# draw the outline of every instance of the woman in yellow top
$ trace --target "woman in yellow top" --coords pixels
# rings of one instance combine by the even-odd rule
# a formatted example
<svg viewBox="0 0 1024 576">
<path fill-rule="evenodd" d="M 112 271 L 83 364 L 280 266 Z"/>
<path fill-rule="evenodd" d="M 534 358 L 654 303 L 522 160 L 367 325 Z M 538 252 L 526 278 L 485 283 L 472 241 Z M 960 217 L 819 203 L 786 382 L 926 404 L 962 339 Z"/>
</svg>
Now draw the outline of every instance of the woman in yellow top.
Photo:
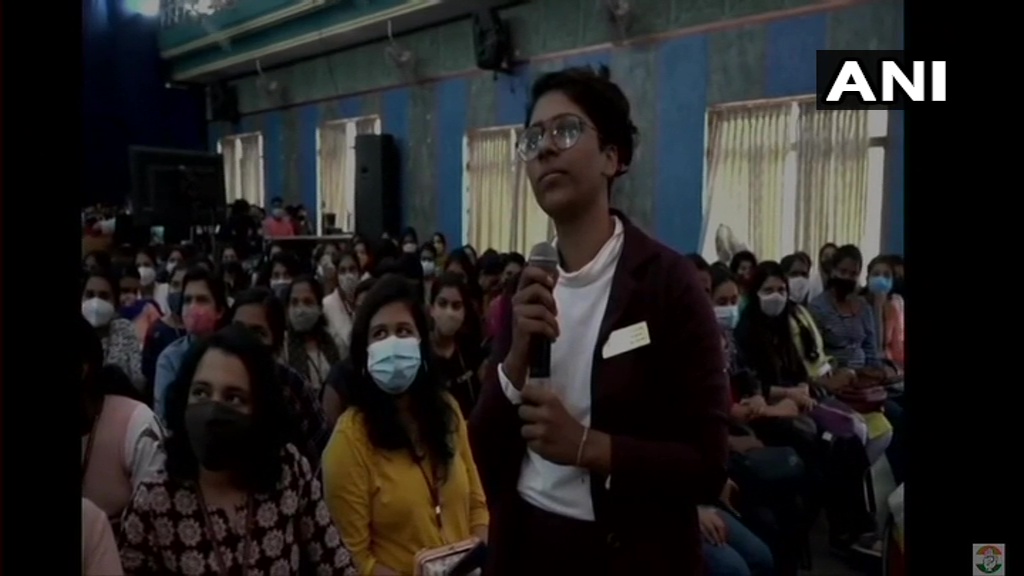
<svg viewBox="0 0 1024 576">
<path fill-rule="evenodd" d="M 351 341 L 351 360 L 358 373 L 348 384 L 350 408 L 341 416 L 325 451 L 322 464 L 328 507 L 363 576 L 412 575 L 417 552 L 476 537 L 486 541 L 488 516 L 485 498 L 469 446 L 465 423 L 457 406 L 431 371 L 427 319 L 413 289 L 399 276 L 386 276 L 377 282 L 356 314 Z"/>
</svg>

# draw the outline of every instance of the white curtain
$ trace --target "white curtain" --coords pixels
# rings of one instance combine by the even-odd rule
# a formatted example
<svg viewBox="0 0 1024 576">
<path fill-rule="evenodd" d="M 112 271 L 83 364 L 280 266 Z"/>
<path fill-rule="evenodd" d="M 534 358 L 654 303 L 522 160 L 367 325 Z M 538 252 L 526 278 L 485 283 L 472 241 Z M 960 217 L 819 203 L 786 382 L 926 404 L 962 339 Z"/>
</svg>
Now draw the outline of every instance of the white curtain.
<svg viewBox="0 0 1024 576">
<path fill-rule="evenodd" d="M 262 205 L 264 201 L 263 147 L 261 134 L 247 134 L 239 136 L 239 146 L 241 153 L 239 173 L 239 184 L 241 188 L 241 196 L 252 205 Z"/>
<path fill-rule="evenodd" d="M 332 121 L 322 125 L 320 129 L 320 162 L 321 202 L 320 211 L 322 224 L 326 214 L 333 214 L 335 222 L 334 227 L 347 232 L 353 231 L 355 220 L 355 188 L 356 174 L 355 139 L 357 135 L 380 134 L 380 119 L 377 115 L 357 118 Z"/>
<path fill-rule="evenodd" d="M 517 130 L 513 128 L 492 128 L 471 132 L 468 136 L 468 157 L 467 166 L 469 206 L 469 242 L 480 251 L 492 248 L 500 252 L 515 251 L 525 254 L 536 243 L 551 238 L 551 228 L 549 219 L 536 203 L 526 173 L 525 164 L 519 162 L 515 152 Z"/>
<path fill-rule="evenodd" d="M 824 243 L 855 244 L 868 251 L 878 244 L 878 239 L 868 237 L 866 224 L 869 218 L 880 218 L 870 207 L 869 174 L 869 149 L 868 112 L 863 110 L 816 110 L 814 103 L 801 104 L 798 125 L 798 166 L 796 186 L 797 209 L 796 248 L 814 255 Z"/>
<path fill-rule="evenodd" d="M 263 160 L 263 142 L 261 133 L 248 133 L 224 137 L 220 143 L 224 166 L 226 199 L 230 202 L 239 199 L 243 199 L 254 205 L 263 205 L 264 191 Z"/>
<path fill-rule="evenodd" d="M 716 260 L 715 233 L 722 224 L 729 227 L 740 242 L 745 244 L 761 258 L 781 258 L 783 249 L 784 207 L 787 154 L 791 150 L 790 125 L 792 102 L 732 106 L 711 110 L 708 115 L 708 138 L 704 230 L 701 254 L 710 261 Z"/>
<path fill-rule="evenodd" d="M 321 222 L 325 222 L 325 216 L 334 215 L 334 227 L 346 229 L 350 215 L 354 210 L 354 206 L 349 206 L 345 186 L 347 178 L 347 166 L 346 159 L 348 148 L 346 134 L 348 122 L 328 122 L 321 126 L 319 150 L 320 158 L 320 206 Z"/>
</svg>

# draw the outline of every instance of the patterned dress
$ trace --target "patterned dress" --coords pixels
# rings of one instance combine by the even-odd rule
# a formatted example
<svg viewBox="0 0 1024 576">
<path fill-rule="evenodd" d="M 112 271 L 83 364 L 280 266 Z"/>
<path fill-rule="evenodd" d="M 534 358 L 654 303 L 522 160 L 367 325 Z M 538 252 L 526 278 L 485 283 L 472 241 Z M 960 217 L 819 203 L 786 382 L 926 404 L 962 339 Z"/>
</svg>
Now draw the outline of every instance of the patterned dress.
<svg viewBox="0 0 1024 576">
<path fill-rule="evenodd" d="M 323 499 L 320 481 L 312 472 L 309 464 L 292 445 L 286 445 L 283 456 L 283 473 L 275 492 L 255 494 L 251 525 L 245 504 L 233 510 L 210 508 L 208 512 L 211 526 L 207 526 L 195 483 L 176 481 L 164 475 L 140 485 L 123 517 L 120 551 L 125 573 L 129 575 L 238 576 L 355 576 L 356 571 L 348 551 L 344 546 Z M 249 539 L 245 538 L 247 523 L 250 527 Z M 220 571 L 221 558 L 228 567 Z M 244 551 L 245 541 L 249 541 L 249 551 Z"/>
</svg>

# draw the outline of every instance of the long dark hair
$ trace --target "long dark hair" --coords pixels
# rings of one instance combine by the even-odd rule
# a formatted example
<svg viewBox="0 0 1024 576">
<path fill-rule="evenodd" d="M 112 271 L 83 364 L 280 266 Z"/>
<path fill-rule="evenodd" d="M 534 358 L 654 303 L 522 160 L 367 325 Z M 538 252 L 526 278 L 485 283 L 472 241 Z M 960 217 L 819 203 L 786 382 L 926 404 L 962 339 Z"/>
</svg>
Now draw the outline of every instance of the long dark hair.
<svg viewBox="0 0 1024 576">
<path fill-rule="evenodd" d="M 282 475 L 282 451 L 285 447 L 288 425 L 287 406 L 276 377 L 275 362 L 257 336 L 243 326 L 229 325 L 206 339 L 202 339 L 193 344 L 186 354 L 177 376 L 167 391 L 166 427 L 169 433 L 166 443 L 166 468 L 169 476 L 180 481 L 196 481 L 199 465 L 190 443 L 185 425 L 185 412 L 189 402 L 191 383 L 200 362 L 209 350 L 218 350 L 239 359 L 245 367 L 249 378 L 252 402 L 252 424 L 250 441 L 243 448 L 248 452 L 243 460 L 243 469 L 236 471 L 240 480 L 250 489 L 260 492 L 273 491 Z"/>
<path fill-rule="evenodd" d="M 400 420 L 396 399 L 379 388 L 368 373 L 367 364 L 371 320 L 380 309 L 390 304 L 399 303 L 408 308 L 420 337 L 420 351 L 423 363 L 415 380 L 406 393 L 409 397 L 411 415 L 416 424 L 422 448 L 433 462 L 437 464 L 442 478 L 446 477 L 448 467 L 455 453 L 453 436 L 456 430 L 457 415 L 443 387 L 431 370 L 432 351 L 430 346 L 428 325 L 421 301 L 403 277 L 396 275 L 381 277 L 367 294 L 364 303 L 356 312 L 351 336 L 350 359 L 354 370 L 353 377 L 347 384 L 348 400 L 364 417 L 369 439 L 373 446 L 382 450 L 406 450 L 415 458 L 422 457 Z"/>
<path fill-rule="evenodd" d="M 789 318 L 796 318 L 804 355 L 810 361 L 816 361 L 820 355 L 811 327 L 805 325 L 798 315 L 798 305 L 787 299 L 783 313 L 773 318 L 763 313 L 757 293 L 769 278 L 777 278 L 789 285 L 784 270 L 779 263 L 770 260 L 761 262 L 754 267 L 749 283 L 750 299 L 743 309 L 735 332 L 737 341 L 747 359 L 758 359 L 756 369 L 760 372 L 770 369 L 774 374 L 762 374 L 765 380 L 778 383 L 783 368 L 805 380 L 808 376 L 804 361 L 790 335 Z"/>
<path fill-rule="evenodd" d="M 316 343 L 318 348 L 328 362 L 332 366 L 340 360 L 340 355 L 333 339 L 328 332 L 325 316 L 321 313 L 316 323 L 308 333 L 302 334 L 297 334 L 289 328 L 287 359 L 289 365 L 309 381 L 311 374 L 310 358 L 305 345 L 305 337 L 311 337 Z M 297 285 L 308 284 L 319 306 L 322 302 L 324 297 L 322 288 L 316 280 L 309 276 L 301 276 L 291 282 L 286 299 L 288 307 L 290 305 L 291 293 Z"/>
</svg>

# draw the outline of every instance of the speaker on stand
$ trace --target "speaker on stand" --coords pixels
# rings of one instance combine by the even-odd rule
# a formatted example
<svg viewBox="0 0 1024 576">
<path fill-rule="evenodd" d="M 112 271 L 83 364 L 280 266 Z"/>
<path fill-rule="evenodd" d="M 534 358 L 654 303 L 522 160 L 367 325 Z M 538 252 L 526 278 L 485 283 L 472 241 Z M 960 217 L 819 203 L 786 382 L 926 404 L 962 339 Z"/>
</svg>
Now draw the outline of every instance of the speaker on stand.
<svg viewBox="0 0 1024 576">
<path fill-rule="evenodd" d="M 366 238 L 378 239 L 384 233 L 397 234 L 401 223 L 401 201 L 400 184 L 401 164 L 395 138 L 389 134 L 369 134 L 355 136 L 356 169 L 355 202 L 355 232 Z"/>
</svg>

